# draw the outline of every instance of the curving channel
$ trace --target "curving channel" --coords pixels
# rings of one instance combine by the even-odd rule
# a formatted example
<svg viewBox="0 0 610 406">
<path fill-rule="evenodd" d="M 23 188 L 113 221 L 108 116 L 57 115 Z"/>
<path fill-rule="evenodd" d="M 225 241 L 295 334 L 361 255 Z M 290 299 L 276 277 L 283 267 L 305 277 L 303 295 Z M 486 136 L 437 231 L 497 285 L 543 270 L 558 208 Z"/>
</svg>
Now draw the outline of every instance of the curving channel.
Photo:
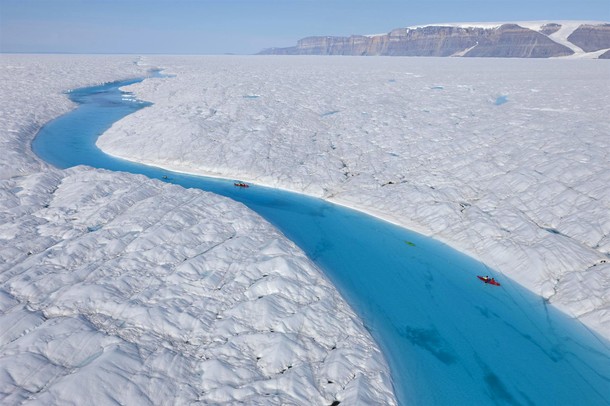
<svg viewBox="0 0 610 406">
<path fill-rule="evenodd" d="M 180 174 L 107 156 L 94 145 L 97 137 L 122 117 L 151 104 L 135 100 L 119 88 L 140 80 L 129 80 L 75 90 L 68 95 L 80 105 L 77 109 L 47 124 L 39 133 L 31 145 L 41 158 L 58 167 L 65 168 L 81 164 L 118 171 L 136 173 L 191 188 L 198 188 L 230 197 L 247 205 L 273 224 L 298 245 L 321 268 L 360 317 L 381 348 L 390 366 L 394 388 L 401 405 L 610 405 L 610 344 L 585 328 L 581 323 L 562 314 L 537 296 L 480 263 L 434 240 L 362 213 L 318 199 L 255 185 L 245 189 L 233 187 L 233 181 Z M 500 287 L 483 284 L 475 277 L 480 274 L 494 276 L 503 283 Z"/>
</svg>

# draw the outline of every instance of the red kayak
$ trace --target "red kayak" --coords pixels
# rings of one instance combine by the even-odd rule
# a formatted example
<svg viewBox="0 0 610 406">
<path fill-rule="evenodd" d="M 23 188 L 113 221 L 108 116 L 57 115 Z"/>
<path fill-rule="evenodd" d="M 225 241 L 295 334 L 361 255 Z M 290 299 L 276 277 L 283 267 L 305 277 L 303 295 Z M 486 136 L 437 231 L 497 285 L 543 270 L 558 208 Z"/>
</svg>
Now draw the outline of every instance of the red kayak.
<svg viewBox="0 0 610 406">
<path fill-rule="evenodd" d="M 241 182 L 237 183 L 234 183 L 234 186 L 238 187 L 247 188 L 249 187 L 249 185 L 245 183 Z"/>
<path fill-rule="evenodd" d="M 490 278 L 481 276 L 477 276 L 478 278 L 487 284 L 495 285 L 496 286 L 500 286 L 500 283 L 495 280 L 494 278 Z"/>
</svg>

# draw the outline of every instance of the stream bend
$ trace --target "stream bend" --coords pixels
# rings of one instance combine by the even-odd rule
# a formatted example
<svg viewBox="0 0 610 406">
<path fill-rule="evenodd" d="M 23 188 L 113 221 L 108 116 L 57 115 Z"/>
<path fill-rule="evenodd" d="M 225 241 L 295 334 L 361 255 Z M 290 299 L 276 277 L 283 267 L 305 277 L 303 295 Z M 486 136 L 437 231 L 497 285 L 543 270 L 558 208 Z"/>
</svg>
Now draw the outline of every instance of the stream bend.
<svg viewBox="0 0 610 406">
<path fill-rule="evenodd" d="M 610 405 L 610 344 L 589 331 L 578 321 L 565 316 L 540 298 L 502 275 L 495 274 L 482 264 L 434 240 L 362 213 L 315 198 L 254 185 L 246 189 L 233 186 L 233 181 L 182 174 L 110 157 L 95 147 L 96 138 L 120 118 L 151 104 L 136 100 L 118 89 L 140 80 L 129 80 L 75 90 L 68 95 L 80 105 L 77 109 L 47 124 L 39 133 L 31 145 L 35 153 L 50 164 L 63 168 L 82 164 L 110 170 L 137 173 L 190 188 L 198 188 L 226 196 L 245 204 L 273 224 L 298 245 L 321 268 L 360 317 L 381 348 L 390 366 L 396 396 L 401 404 L 452 405 L 511 404 L 560 405 Z M 501 287 L 482 284 L 475 275 L 493 275 L 503 283 Z"/>
</svg>

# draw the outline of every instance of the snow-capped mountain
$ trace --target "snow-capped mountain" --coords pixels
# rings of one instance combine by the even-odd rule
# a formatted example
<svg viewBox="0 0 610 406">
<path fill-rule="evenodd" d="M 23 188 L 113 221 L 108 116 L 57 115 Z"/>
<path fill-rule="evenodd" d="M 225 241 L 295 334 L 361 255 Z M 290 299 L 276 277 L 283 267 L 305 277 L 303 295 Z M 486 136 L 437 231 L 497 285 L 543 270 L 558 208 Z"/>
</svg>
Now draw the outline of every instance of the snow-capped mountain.
<svg viewBox="0 0 610 406">
<path fill-rule="evenodd" d="M 602 22 L 568 21 L 540 21 L 536 22 L 498 23 L 454 23 L 417 26 L 395 29 L 386 34 L 374 35 L 355 35 L 348 37 L 320 36 L 309 37 L 299 40 L 296 46 L 285 48 L 270 48 L 262 51 L 261 54 L 302 55 L 371 55 L 394 56 L 441 56 L 538 58 L 580 56 L 605 59 L 610 58 L 610 24 Z"/>
</svg>

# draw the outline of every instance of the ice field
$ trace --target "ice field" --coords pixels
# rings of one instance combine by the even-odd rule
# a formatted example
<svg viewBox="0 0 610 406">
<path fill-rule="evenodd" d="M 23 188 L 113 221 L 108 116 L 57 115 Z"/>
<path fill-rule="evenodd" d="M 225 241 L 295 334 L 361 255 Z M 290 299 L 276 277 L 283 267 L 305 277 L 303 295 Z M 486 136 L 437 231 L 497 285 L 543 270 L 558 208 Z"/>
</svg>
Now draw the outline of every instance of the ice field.
<svg viewBox="0 0 610 406">
<path fill-rule="evenodd" d="M 147 62 L 177 76 L 157 81 L 145 81 L 130 88 L 138 98 L 155 104 L 120 121 L 100 138 L 98 146 L 112 155 L 181 171 L 240 179 L 310 194 L 363 210 L 436 238 L 500 271 L 597 331 L 610 338 L 610 187 L 610 66 L 603 60 L 557 60 L 318 57 L 183 57 L 149 57 Z"/>
<path fill-rule="evenodd" d="M 176 77 L 150 80 L 130 87 L 138 98 L 155 103 L 116 124 L 99 145 L 131 159 L 180 170 L 242 179 L 318 195 L 372 213 L 429 234 L 484 260 L 491 267 L 547 298 L 606 337 L 608 300 L 607 249 L 607 191 L 595 189 L 593 183 L 608 178 L 607 133 L 605 94 L 580 99 L 588 88 L 608 86 L 603 68 L 582 62 L 542 74 L 544 66 L 522 66 L 518 60 L 509 68 L 470 65 L 454 75 L 473 86 L 469 93 L 475 100 L 457 98 L 453 80 L 448 66 L 434 68 L 433 60 L 411 59 L 368 61 L 363 59 L 235 58 L 148 58 L 131 65 L 117 57 L 112 68 L 99 67 L 91 56 L 75 62 L 49 57 L 7 57 L 5 74 L 28 70 L 10 81 L 14 97 L 6 101 L 8 130 L 2 134 L 9 158 L 1 166 L 5 201 L 2 237 L 8 242 L 1 256 L 13 261 L 2 273 L 5 308 L 0 325 L 21 319 L 0 351 L 5 360 L 5 392 L 17 398 L 62 399 L 81 380 L 106 379 L 109 385 L 121 384 L 127 400 L 158 398 L 228 402 L 298 402 L 313 400 L 393 404 L 387 366 L 369 335 L 328 282 L 297 248 L 286 241 L 254 215 L 223 199 L 159 184 L 142 178 L 79 168 L 65 171 L 49 170 L 30 155 L 27 145 L 37 127 L 70 106 L 58 97 L 61 90 L 103 81 L 106 73 L 119 77 L 142 75 L 146 68 L 160 66 Z M 190 274 L 211 265 L 204 246 L 238 224 L 241 237 L 219 237 L 223 264 L 250 256 L 268 264 L 269 257 L 283 256 L 280 291 L 289 290 L 289 314 L 297 308 L 298 319 L 315 325 L 315 333 L 301 327 L 296 337 L 311 339 L 307 347 L 289 331 L 276 332 L 281 351 L 273 367 L 256 369 L 250 362 L 269 337 L 219 342 L 212 337 L 235 337 L 235 316 L 240 328 L 261 330 L 251 315 L 269 314 L 268 327 L 284 319 L 273 291 L 268 292 L 274 305 L 242 311 L 253 303 L 247 281 L 258 280 L 249 266 L 241 277 L 239 263 L 226 268 L 238 273 L 222 287 L 244 297 L 218 306 L 239 308 L 221 322 L 199 316 L 218 298 L 204 286 L 194 293 L 180 258 L 189 264 Z M 518 75 L 575 76 L 579 69 L 586 69 L 579 87 L 558 79 L 561 94 L 573 102 L 576 122 L 569 128 L 558 113 L 549 122 L 522 106 L 503 115 L 511 120 L 502 133 L 496 114 L 514 106 Z M 105 348 L 79 363 L 61 354 L 70 345 L 48 336 L 66 334 L 65 318 L 97 338 L 84 348 Z M 411 327 L 403 332 L 410 341 L 428 349 L 442 363 L 452 364 L 452 345 L 427 336 L 432 330 Z M 335 347 L 312 350 L 312 344 L 338 338 L 333 328 L 346 322 L 354 331 L 341 339 L 347 350 L 330 367 L 339 379 L 323 381 L 329 372 L 328 351 L 336 357 Z M 312 305 L 288 287 L 295 276 L 294 287 L 323 285 L 332 304 L 322 303 L 327 312 L 307 311 Z M 495 375 L 490 369 L 486 384 L 499 391 L 499 403 L 525 401 Z M 473 83 L 493 70 L 503 81 L 476 82 L 508 88 L 481 100 Z M 562 345 L 556 344 L 558 353 L 548 355 L 552 362 L 567 362 L 575 369 L 583 368 L 561 354 Z M 533 173 L 546 176 L 553 199 L 543 200 L 539 180 Z M 38 66 L 58 77 L 32 84 Z M 532 215 L 549 209 L 559 222 L 543 223 Z M 400 68 L 411 64 L 411 71 L 401 73 L 412 82 L 393 92 L 391 86 L 401 82 Z M 177 365 L 160 360 L 159 345 L 178 357 Z M 554 194 L 561 184 L 573 194 L 570 205 Z M 531 143 L 531 150 L 502 138 L 514 134 Z M 145 279 L 154 282 L 142 291 L 137 271 L 151 268 Z M 466 266 L 449 275 L 452 286 L 469 272 Z M 543 165 L 533 160 L 537 143 L 545 146 Z M 161 288 L 171 294 L 163 301 L 154 300 L 154 290 Z M 399 133 L 412 117 L 413 139 Z M 179 392 L 166 381 L 178 379 L 189 390 Z M 430 291 L 448 299 L 450 290 L 427 286 Z M 530 141 L 521 128 L 538 129 L 538 137 Z M 568 211 L 573 217 L 571 228 L 560 225 Z M 446 82 L 424 83 L 431 72 Z M 458 100 L 468 107 L 468 116 L 459 116 Z M 577 140 L 567 139 L 571 129 L 582 129 Z M 32 365 L 45 365 L 37 375 L 27 373 Z M 199 295 L 206 296 L 207 303 L 187 304 Z M 564 137 L 540 140 L 561 129 Z M 474 308 L 493 303 L 487 295 Z M 500 324 L 511 315 L 490 316 Z M 313 275 L 310 282 L 301 281 L 302 272 Z M 99 243 L 106 248 L 88 258 Z M 364 92 L 356 101 L 358 79 Z M 241 230 L 235 217 L 248 219 Z M 544 82 L 530 94 L 545 92 Z M 185 338 L 183 330 L 204 338 Z M 28 100 L 39 86 L 38 101 Z M 186 87 L 185 75 L 198 85 Z M 176 216 L 154 216 L 164 212 L 176 212 Z M 543 304 L 533 296 L 523 301 Z M 152 143 L 141 143 L 147 132 Z M 118 264 L 119 274 L 106 264 Z M 271 238 L 272 254 L 264 245 Z M 561 167 L 550 172 L 551 162 Z M 363 108 L 357 115 L 349 108 Z M 481 292 L 475 284 L 471 295 Z M 411 216 L 399 217 L 411 208 Z"/>
<path fill-rule="evenodd" d="M 345 403 L 396 404 L 386 363 L 369 333 L 326 278 L 298 248 L 252 212 L 227 199 L 123 173 L 119 174 L 80 167 L 60 172 L 37 160 L 28 147 L 40 126 L 74 107 L 62 91 L 125 77 L 144 76 L 149 68 L 138 66 L 133 57 L 83 56 L 2 56 L 2 158 L 0 169 L 0 404 L 87 404 L 160 404 L 164 403 L 265 404 L 329 404 L 339 398 Z"/>
</svg>

